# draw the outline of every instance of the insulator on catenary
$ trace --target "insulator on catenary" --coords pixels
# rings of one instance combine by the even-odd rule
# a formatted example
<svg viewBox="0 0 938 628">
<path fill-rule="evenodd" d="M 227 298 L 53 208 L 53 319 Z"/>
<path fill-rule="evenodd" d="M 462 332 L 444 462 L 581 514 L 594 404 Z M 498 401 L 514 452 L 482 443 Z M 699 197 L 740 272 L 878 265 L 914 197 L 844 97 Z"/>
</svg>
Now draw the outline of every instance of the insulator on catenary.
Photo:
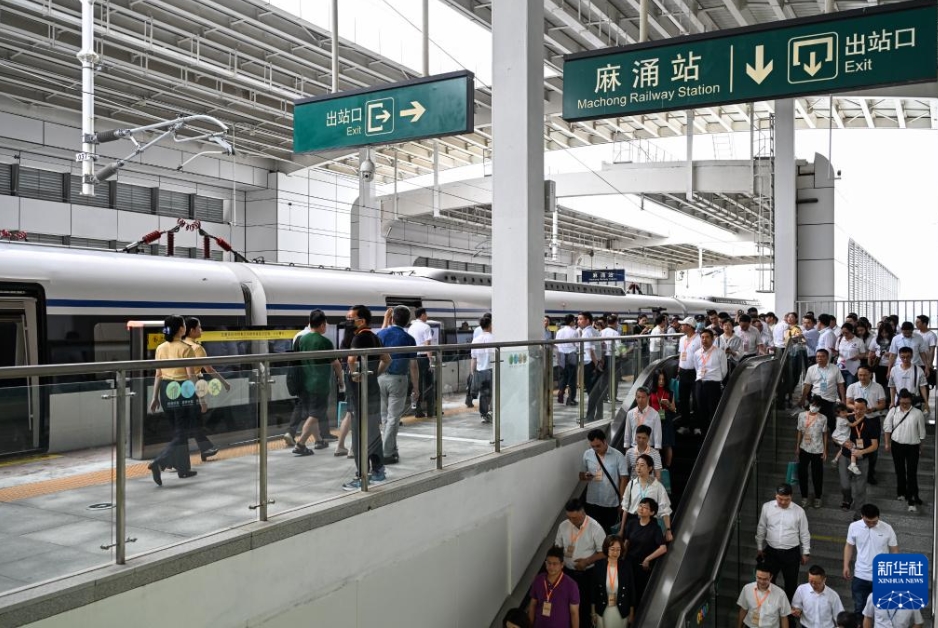
<svg viewBox="0 0 938 628">
<path fill-rule="evenodd" d="M 150 244 L 155 241 L 159 240 L 161 236 L 161 231 L 156 230 L 144 235 L 141 239 L 141 243 L 146 244 Z"/>
<path fill-rule="evenodd" d="M 210 254 L 210 250 L 211 240 L 209 236 L 203 236 L 203 249 L 204 259 L 210 259 L 211 255 Z"/>
<path fill-rule="evenodd" d="M 171 231 L 167 233 L 167 256 L 171 257 L 174 256 L 174 241 L 175 233 Z"/>
<path fill-rule="evenodd" d="M 227 252 L 231 252 L 232 248 L 228 242 L 222 238 L 219 237 L 215 239 L 220 248 Z"/>
</svg>

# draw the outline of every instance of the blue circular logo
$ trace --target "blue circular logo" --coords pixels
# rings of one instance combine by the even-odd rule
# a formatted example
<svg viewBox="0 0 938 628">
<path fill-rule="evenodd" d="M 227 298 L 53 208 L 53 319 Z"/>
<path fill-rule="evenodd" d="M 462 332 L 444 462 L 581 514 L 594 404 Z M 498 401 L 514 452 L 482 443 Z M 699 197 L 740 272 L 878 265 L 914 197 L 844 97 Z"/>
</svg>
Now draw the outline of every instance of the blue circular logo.
<svg viewBox="0 0 938 628">
<path fill-rule="evenodd" d="M 193 397 L 196 391 L 195 384 L 191 380 L 187 380 L 181 383 L 181 394 L 184 398 L 188 399 Z"/>
</svg>

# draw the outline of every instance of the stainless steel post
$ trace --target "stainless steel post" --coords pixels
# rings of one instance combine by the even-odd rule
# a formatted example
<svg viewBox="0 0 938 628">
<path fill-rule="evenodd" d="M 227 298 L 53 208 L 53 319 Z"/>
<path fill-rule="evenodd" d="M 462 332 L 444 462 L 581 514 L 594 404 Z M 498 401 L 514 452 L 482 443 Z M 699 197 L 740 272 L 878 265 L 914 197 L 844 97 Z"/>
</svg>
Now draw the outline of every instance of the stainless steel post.
<svg viewBox="0 0 938 628">
<path fill-rule="evenodd" d="M 442 469 L 444 456 L 443 445 L 443 362 L 442 350 L 439 350 L 439 354 L 435 353 L 430 354 L 435 357 L 434 367 L 435 397 L 434 403 L 436 410 L 436 465 L 437 469 Z"/>
<path fill-rule="evenodd" d="M 331 64 L 331 92 L 335 93 L 339 91 L 339 53 L 338 30 L 338 0 L 333 0 L 332 5 L 331 19 L 332 39 Z"/>
<path fill-rule="evenodd" d="M 360 394 L 357 407 L 359 435 L 359 452 L 358 467 L 362 491 L 367 491 L 369 487 L 369 476 L 368 417 L 370 410 L 368 399 L 368 376 L 370 372 L 368 368 L 368 360 L 370 356 L 360 356 L 357 363 L 359 374 L 359 390 Z"/>
<path fill-rule="evenodd" d="M 493 386 L 494 420 L 494 445 L 496 453 L 500 452 L 501 448 L 500 422 L 501 416 L 501 395 L 500 378 L 501 348 L 495 347 L 495 357 L 492 386 Z"/>
<path fill-rule="evenodd" d="M 126 558 L 126 448 L 127 435 L 126 416 L 127 385 L 125 371 L 117 371 L 116 376 L 116 408 L 115 419 L 116 427 L 115 431 L 116 447 L 116 468 L 115 472 L 116 480 L 115 492 L 116 496 L 116 514 L 115 518 L 116 530 L 116 555 L 115 560 L 116 564 L 125 564 Z"/>
<path fill-rule="evenodd" d="M 613 343 L 613 348 L 609 356 L 609 361 L 606 366 L 608 375 L 608 397 L 610 401 L 610 422 L 615 420 L 617 410 L 616 405 L 616 385 L 617 381 L 616 366 L 616 347 Z"/>
<path fill-rule="evenodd" d="M 259 457 L 259 490 L 258 521 L 268 521 L 268 515 L 268 410 L 270 391 L 270 368 L 268 362 L 260 362 L 258 372 L 258 399 L 259 407 L 258 418 L 259 422 L 258 429 Z"/>
<path fill-rule="evenodd" d="M 81 195 L 91 196 L 95 194 L 94 178 L 95 174 L 96 145 L 94 141 L 94 78 L 98 56 L 94 50 L 94 8 L 95 0 L 81 0 L 82 18 L 82 49 L 76 54 L 82 66 L 82 186 Z"/>
<path fill-rule="evenodd" d="M 584 353 L 584 343 L 580 342 L 578 346 L 577 385 L 579 392 L 578 417 L 578 423 L 581 428 L 585 425 L 585 406 L 587 402 L 587 394 L 585 388 Z"/>
<path fill-rule="evenodd" d="M 539 422 L 538 439 L 546 439 L 552 437 L 553 431 L 553 367 L 554 345 L 544 345 L 545 390 L 543 395 L 544 407 L 544 411 Z"/>
</svg>

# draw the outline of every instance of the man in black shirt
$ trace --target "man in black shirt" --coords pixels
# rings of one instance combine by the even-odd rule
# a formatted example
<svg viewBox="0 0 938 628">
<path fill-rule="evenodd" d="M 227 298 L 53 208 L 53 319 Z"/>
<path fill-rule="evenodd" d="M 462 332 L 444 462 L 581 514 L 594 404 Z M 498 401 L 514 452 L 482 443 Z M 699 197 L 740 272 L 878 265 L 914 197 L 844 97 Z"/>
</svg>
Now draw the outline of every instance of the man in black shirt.
<svg viewBox="0 0 938 628">
<path fill-rule="evenodd" d="M 841 448 L 841 456 L 838 462 L 838 470 L 841 488 L 843 496 L 842 510 L 849 511 L 853 505 L 857 505 L 857 512 L 866 499 L 866 488 L 869 459 L 869 455 L 879 448 L 880 427 L 878 419 L 869 419 L 865 416 L 869 405 L 865 399 L 855 399 L 854 404 L 855 416 L 850 428 L 850 436 Z M 856 456 L 860 473 L 856 474 L 848 470 L 852 454 Z"/>
<path fill-rule="evenodd" d="M 390 364 L 390 355 L 374 353 L 366 356 L 348 356 L 347 361 L 347 385 L 349 409 L 352 414 L 351 431 L 352 449 L 356 463 L 356 478 L 342 486 L 346 490 L 355 490 L 361 487 L 361 474 L 368 470 L 368 463 L 372 464 L 368 482 L 380 482 L 386 479 L 383 457 L 383 448 L 380 427 L 380 393 L 378 378 Z M 346 315 L 347 325 L 346 333 L 353 333 L 350 349 L 378 349 L 382 347 L 381 342 L 371 329 L 371 311 L 363 305 L 352 306 Z M 365 462 L 360 460 L 360 433 L 363 420 L 367 420 L 368 458 Z M 367 399 L 362 404 L 360 397 L 361 373 L 367 373 Z"/>
</svg>

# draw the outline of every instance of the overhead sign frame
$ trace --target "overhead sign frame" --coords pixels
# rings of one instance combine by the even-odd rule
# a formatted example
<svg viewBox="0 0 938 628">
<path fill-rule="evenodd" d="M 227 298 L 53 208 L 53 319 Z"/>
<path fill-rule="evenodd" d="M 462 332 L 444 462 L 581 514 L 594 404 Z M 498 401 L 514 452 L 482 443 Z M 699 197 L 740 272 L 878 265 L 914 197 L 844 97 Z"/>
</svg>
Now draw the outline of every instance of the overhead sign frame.
<svg viewBox="0 0 938 628">
<path fill-rule="evenodd" d="M 357 148 L 469 133 L 474 132 L 474 75 L 471 71 L 464 70 L 407 80 L 396 83 L 362 88 L 294 100 L 294 153 L 298 154 Z M 327 142 L 323 145 L 313 145 L 312 137 L 316 132 L 315 124 L 328 125 L 325 118 L 320 122 L 304 119 L 330 110 L 319 106 L 331 103 L 345 123 L 347 142 Z M 431 103 L 436 84 L 446 89 L 445 99 L 463 98 L 463 102 Z M 297 139 L 304 133 L 309 134 L 301 142 Z M 333 132 L 332 137 L 344 137 L 339 133 Z M 408 128 L 401 123 L 415 126 Z M 340 126 L 336 123 L 327 126 Z"/>
<path fill-rule="evenodd" d="M 912 0 L 904 2 L 674 38 L 571 54 L 564 56 L 563 119 L 572 122 L 775 99 L 844 92 L 938 80 L 938 4 L 933 0 Z M 863 68 L 852 73 L 841 72 L 840 46 L 846 43 L 837 41 L 838 31 L 852 26 L 846 21 L 855 20 L 875 26 L 893 14 L 910 12 L 930 19 L 915 24 L 921 43 L 914 55 L 903 49 L 901 57 L 913 56 L 914 64 L 882 60 L 883 70 L 877 69 L 877 76 L 887 73 L 888 79 L 871 78 L 864 84 Z M 712 80 L 705 88 L 717 86 L 716 92 L 691 93 L 674 98 L 676 91 L 668 98 L 663 88 L 660 99 L 640 98 L 654 93 L 638 92 L 633 100 L 632 91 L 641 77 L 637 59 L 657 53 L 658 58 L 676 54 L 683 59 L 685 69 L 693 62 L 687 48 L 697 45 L 714 53 L 722 46 L 722 54 L 712 54 L 714 61 L 704 60 L 699 74 Z M 811 26 L 831 25 L 829 36 L 839 54 L 828 60 L 827 41 L 821 42 L 813 37 L 799 43 L 797 33 Z M 599 78 L 600 63 L 608 60 L 609 68 L 618 67 L 613 82 L 602 86 Z M 672 58 L 670 64 L 660 66 L 661 72 L 676 72 L 670 82 L 680 79 Z M 607 97 L 609 84 L 620 88 L 627 80 L 629 88 Z M 591 104 L 597 101 L 626 99 L 627 103 Z M 778 53 L 782 41 L 788 39 L 785 55 Z M 742 48 L 736 59 L 731 58 L 735 46 Z M 757 37 L 765 34 L 765 45 L 758 45 Z M 794 70 L 790 66 L 790 60 L 800 61 Z M 778 86 L 784 74 L 785 90 Z M 766 49 L 774 53 L 765 58 Z M 774 70 L 775 75 L 762 85 Z M 595 109 L 595 114 L 580 110 Z M 898 54 L 898 45 L 891 53 Z M 607 92 L 598 94 L 603 86 Z"/>
</svg>

